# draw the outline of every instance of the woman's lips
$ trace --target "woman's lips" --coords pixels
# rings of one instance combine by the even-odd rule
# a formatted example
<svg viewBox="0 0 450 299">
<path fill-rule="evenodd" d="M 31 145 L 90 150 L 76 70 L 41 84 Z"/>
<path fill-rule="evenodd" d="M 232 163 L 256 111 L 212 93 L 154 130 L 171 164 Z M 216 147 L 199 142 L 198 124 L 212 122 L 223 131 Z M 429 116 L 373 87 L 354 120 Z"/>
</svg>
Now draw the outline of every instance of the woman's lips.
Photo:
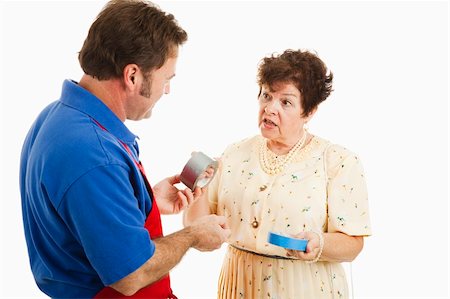
<svg viewBox="0 0 450 299">
<path fill-rule="evenodd" d="M 272 121 L 270 119 L 264 118 L 263 120 L 263 124 L 265 128 L 271 129 L 278 126 L 276 125 L 278 124 L 276 124 Z"/>
</svg>

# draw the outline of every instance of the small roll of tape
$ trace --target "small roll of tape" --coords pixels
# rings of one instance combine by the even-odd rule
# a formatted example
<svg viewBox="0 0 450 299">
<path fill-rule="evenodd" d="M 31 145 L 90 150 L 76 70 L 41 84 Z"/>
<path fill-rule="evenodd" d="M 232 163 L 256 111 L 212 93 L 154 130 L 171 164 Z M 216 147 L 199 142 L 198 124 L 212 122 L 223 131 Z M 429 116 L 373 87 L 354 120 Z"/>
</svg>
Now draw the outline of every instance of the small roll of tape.
<svg viewBox="0 0 450 299">
<path fill-rule="evenodd" d="M 207 186 L 213 178 L 215 176 L 218 165 L 218 162 L 212 159 L 203 153 L 201 152 L 193 152 L 190 159 L 184 167 L 180 176 L 180 181 L 193 191 L 197 187 L 203 188 Z"/>
<path fill-rule="evenodd" d="M 268 242 L 274 245 L 282 247 L 288 249 L 298 250 L 301 251 L 305 251 L 308 241 L 304 239 L 299 239 L 287 237 L 282 235 L 271 232 L 269 232 L 268 237 Z"/>
</svg>

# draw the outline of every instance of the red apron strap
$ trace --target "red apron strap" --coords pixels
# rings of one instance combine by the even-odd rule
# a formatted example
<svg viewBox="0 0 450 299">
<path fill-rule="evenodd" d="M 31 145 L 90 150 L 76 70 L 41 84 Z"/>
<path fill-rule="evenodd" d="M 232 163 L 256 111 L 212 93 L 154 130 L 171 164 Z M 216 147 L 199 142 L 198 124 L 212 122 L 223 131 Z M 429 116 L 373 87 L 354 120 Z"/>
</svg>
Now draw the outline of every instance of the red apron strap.
<svg viewBox="0 0 450 299">
<path fill-rule="evenodd" d="M 178 299 L 172 292 L 170 285 L 170 278 L 168 274 L 166 276 L 148 286 L 141 289 L 132 296 L 126 296 L 109 287 L 104 288 L 93 298 L 138 298 L 161 299 Z M 132 158 L 142 175 L 148 192 L 152 200 L 152 208 L 148 216 L 144 225 L 153 240 L 162 236 L 163 236 L 162 226 L 160 214 L 151 186 L 147 179 L 144 169 L 141 163 L 137 161 L 128 146 L 123 142 L 118 140 Z M 106 128 L 104 127 L 94 119 L 92 120 L 102 129 L 107 132 Z"/>
</svg>

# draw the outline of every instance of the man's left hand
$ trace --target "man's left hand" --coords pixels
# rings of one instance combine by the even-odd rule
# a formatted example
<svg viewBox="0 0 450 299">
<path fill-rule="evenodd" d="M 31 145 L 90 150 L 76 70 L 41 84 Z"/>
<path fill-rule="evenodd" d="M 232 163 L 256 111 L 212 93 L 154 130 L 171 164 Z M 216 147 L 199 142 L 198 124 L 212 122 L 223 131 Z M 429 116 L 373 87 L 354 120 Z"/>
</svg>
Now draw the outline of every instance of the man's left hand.
<svg viewBox="0 0 450 299">
<path fill-rule="evenodd" d="M 173 185 L 180 183 L 180 175 L 176 175 L 164 179 L 153 187 L 153 191 L 156 198 L 159 210 L 161 214 L 176 214 L 183 210 L 198 198 L 205 192 L 206 188 L 201 189 L 197 186 L 193 192 L 188 188 L 181 190 Z"/>
</svg>

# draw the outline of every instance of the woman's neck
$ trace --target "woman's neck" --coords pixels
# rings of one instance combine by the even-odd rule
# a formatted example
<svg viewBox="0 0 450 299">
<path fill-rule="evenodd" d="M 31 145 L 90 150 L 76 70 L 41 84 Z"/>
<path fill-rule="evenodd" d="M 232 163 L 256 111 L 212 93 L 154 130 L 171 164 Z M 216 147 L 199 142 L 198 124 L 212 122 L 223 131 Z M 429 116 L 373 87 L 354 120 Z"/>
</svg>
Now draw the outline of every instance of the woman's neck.
<svg viewBox="0 0 450 299">
<path fill-rule="evenodd" d="M 289 140 L 283 141 L 282 139 L 281 141 L 275 140 L 268 140 L 267 145 L 270 151 L 271 151 L 277 155 L 284 155 L 288 154 L 291 149 L 298 144 L 302 140 L 304 136 L 303 135 L 304 134 L 306 134 L 305 139 L 307 139 L 303 142 L 303 146 L 310 142 L 311 137 L 306 130 L 305 132 L 304 130 L 302 135 L 300 136 L 297 138 Z"/>
</svg>

